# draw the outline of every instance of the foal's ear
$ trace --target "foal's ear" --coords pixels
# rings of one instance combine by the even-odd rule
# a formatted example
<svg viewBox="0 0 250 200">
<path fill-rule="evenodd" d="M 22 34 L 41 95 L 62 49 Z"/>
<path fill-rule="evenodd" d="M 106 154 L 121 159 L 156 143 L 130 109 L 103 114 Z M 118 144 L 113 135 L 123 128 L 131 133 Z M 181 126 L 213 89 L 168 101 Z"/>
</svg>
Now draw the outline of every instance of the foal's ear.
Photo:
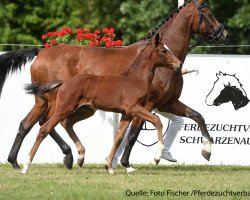
<svg viewBox="0 0 250 200">
<path fill-rule="evenodd" d="M 160 36 L 158 32 L 155 36 L 155 46 L 157 47 L 159 45 L 160 41 Z"/>
</svg>

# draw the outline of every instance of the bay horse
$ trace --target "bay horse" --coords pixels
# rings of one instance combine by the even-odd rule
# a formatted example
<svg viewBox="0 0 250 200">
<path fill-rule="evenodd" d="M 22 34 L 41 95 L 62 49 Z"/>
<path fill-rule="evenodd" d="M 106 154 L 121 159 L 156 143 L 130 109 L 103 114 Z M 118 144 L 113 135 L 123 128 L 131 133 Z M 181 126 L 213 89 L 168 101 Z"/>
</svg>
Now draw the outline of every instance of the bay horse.
<svg viewBox="0 0 250 200">
<path fill-rule="evenodd" d="M 123 48 L 103 49 L 96 51 L 91 48 L 69 45 L 62 45 L 53 47 L 46 49 L 33 49 L 21 50 L 9 52 L 0 56 L 0 64 L 1 68 L 0 77 L 0 93 L 8 74 L 22 68 L 22 65 L 26 63 L 27 59 L 31 60 L 37 55 L 31 67 L 31 76 L 32 82 L 49 82 L 53 80 L 65 80 L 75 75 L 85 73 L 99 75 L 110 75 L 124 72 L 133 61 L 140 51 L 143 41 L 140 41 Z M 218 22 L 206 5 L 202 0 L 194 0 L 188 2 L 175 11 L 158 26 L 147 34 L 148 38 L 152 37 L 156 31 L 163 35 L 162 41 L 167 44 L 173 53 L 184 63 L 191 37 L 197 33 L 204 35 L 207 40 L 216 39 L 224 42 L 228 40 L 228 33 L 224 30 L 224 26 Z M 170 103 L 163 103 L 172 99 L 173 91 L 173 86 L 177 82 L 174 91 L 176 100 L 181 93 L 183 81 L 181 74 L 170 71 L 172 70 L 157 68 L 150 91 L 151 95 L 150 100 L 152 108 L 158 108 L 162 111 L 189 117 L 197 122 L 201 128 L 203 137 L 209 138 L 202 116 L 192 110 L 180 102 L 180 108 L 174 103 L 170 110 Z M 12 164 L 13 168 L 20 168 L 17 162 L 17 156 L 24 139 L 34 125 L 38 120 L 42 124 L 47 119 L 37 113 L 49 112 L 50 106 L 47 101 L 40 97 L 35 96 L 35 105 L 25 118 L 21 121 L 19 129 L 7 160 Z M 79 121 L 91 116 L 95 113 L 95 109 L 84 106 L 79 108 L 76 112 L 61 124 L 66 130 L 75 144 L 79 153 L 78 165 L 82 166 L 85 150 L 83 146 L 73 130 L 73 125 Z M 64 163 L 67 168 L 72 168 L 73 159 L 71 149 L 53 128 L 51 135 L 65 154 Z M 136 130 L 137 135 L 140 128 L 140 123 L 133 120 L 132 131 Z M 129 137 L 129 147 L 131 148 L 137 136 Z M 128 151 L 126 148 L 125 153 L 127 157 L 123 157 L 124 165 L 128 165 Z"/>
<path fill-rule="evenodd" d="M 160 42 L 159 34 L 156 34 L 153 41 L 149 40 L 149 44 L 145 46 L 126 72 L 110 76 L 101 76 L 86 74 L 79 74 L 71 78 L 64 81 L 55 81 L 47 83 L 34 83 L 27 86 L 26 89 L 30 94 L 41 95 L 48 100 L 50 104 L 54 105 L 48 114 L 47 113 L 49 120 L 41 126 L 36 140 L 33 147 L 30 152 L 27 163 L 24 166 L 22 173 L 27 173 L 30 165 L 40 145 L 43 140 L 59 122 L 63 121 L 73 114 L 78 107 L 85 106 L 93 107 L 101 110 L 121 113 L 122 115 L 117 133 L 114 140 L 113 146 L 107 160 L 106 168 L 109 173 L 113 174 L 112 161 L 117 149 L 118 148 L 131 121 L 135 116 L 139 118 L 150 122 L 156 127 L 159 145 L 159 153 L 157 153 L 157 158 L 160 159 L 164 148 L 162 132 L 162 125 L 159 118 L 151 113 L 143 107 L 147 100 L 150 85 L 153 79 L 155 69 L 158 67 L 166 67 L 173 68 L 175 72 L 181 70 L 181 61 L 173 55 L 167 46 Z M 56 95 L 53 93 L 51 98 L 50 90 L 59 87 Z"/>
</svg>

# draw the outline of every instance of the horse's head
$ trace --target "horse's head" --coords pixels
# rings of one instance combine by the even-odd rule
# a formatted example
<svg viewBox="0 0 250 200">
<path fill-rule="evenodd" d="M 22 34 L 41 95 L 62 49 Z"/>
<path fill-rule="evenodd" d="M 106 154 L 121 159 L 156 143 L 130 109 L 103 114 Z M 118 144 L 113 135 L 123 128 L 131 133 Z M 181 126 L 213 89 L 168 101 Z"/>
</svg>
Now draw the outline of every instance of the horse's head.
<svg viewBox="0 0 250 200">
<path fill-rule="evenodd" d="M 174 55 L 166 44 L 162 43 L 160 38 L 159 33 L 157 33 L 154 38 L 153 41 L 153 47 L 154 49 L 152 57 L 155 66 L 168 67 L 172 68 L 176 71 L 177 71 L 181 70 L 182 64 L 182 62 Z"/>
<path fill-rule="evenodd" d="M 219 23 L 203 0 L 193 0 L 193 2 L 196 8 L 197 13 L 196 11 L 193 15 L 193 27 L 192 27 L 195 33 L 199 33 L 207 37 L 206 40 L 216 40 L 222 43 L 226 43 L 229 39 L 229 35 L 225 29 L 223 24 Z"/>
</svg>

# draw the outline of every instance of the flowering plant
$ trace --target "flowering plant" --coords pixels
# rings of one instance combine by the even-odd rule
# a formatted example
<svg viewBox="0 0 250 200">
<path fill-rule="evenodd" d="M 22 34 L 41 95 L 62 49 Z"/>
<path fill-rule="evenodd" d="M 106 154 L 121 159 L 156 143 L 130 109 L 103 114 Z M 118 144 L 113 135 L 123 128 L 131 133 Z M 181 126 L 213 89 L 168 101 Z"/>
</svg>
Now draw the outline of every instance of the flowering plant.
<svg viewBox="0 0 250 200">
<path fill-rule="evenodd" d="M 77 44 L 87 46 L 92 46 L 111 47 L 121 46 L 123 41 L 119 40 L 114 40 L 115 36 L 115 29 L 113 28 L 107 29 L 109 28 L 105 28 L 101 31 L 97 29 L 93 32 L 89 32 L 91 31 L 87 28 L 81 29 L 76 29 L 75 32 L 70 28 L 63 28 L 58 32 L 49 32 L 47 33 L 42 35 L 42 39 L 45 43 L 44 47 L 47 48 L 53 46 L 55 46 L 61 44 Z"/>
</svg>

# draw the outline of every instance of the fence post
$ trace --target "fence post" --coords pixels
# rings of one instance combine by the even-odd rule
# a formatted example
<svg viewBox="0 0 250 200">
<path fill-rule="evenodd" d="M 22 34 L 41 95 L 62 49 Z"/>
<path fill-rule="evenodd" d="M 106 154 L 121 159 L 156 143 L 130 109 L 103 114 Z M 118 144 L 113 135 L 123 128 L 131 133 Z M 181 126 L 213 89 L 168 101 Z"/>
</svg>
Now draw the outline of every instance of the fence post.
<svg viewBox="0 0 250 200">
<path fill-rule="evenodd" d="M 184 4 L 185 1 L 183 0 L 178 0 L 178 7 L 179 7 Z"/>
</svg>

